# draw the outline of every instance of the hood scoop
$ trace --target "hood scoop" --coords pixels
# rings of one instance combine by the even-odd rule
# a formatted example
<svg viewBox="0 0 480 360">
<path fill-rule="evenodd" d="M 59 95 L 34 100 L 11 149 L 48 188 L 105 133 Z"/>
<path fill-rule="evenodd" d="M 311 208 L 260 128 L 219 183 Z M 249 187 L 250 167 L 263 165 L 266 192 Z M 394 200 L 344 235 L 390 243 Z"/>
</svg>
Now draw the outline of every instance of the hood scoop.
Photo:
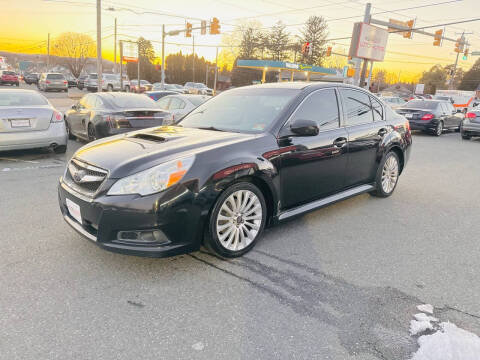
<svg viewBox="0 0 480 360">
<path fill-rule="evenodd" d="M 149 133 L 139 133 L 132 136 L 129 136 L 129 138 L 133 138 L 146 140 L 154 142 L 164 142 L 168 140 L 164 137 L 157 135 Z"/>
</svg>

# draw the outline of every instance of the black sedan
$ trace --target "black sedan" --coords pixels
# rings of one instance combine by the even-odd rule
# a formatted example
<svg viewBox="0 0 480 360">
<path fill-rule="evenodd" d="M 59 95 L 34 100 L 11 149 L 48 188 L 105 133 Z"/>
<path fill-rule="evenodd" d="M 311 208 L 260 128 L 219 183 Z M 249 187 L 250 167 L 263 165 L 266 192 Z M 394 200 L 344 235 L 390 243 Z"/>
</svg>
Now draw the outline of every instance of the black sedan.
<svg viewBox="0 0 480 360">
<path fill-rule="evenodd" d="M 365 192 L 381 197 L 391 196 L 408 159 L 412 140 L 408 122 L 365 90 L 347 85 L 322 83 L 288 83 L 244 87 L 224 92 L 191 112 L 176 126 L 164 126 L 112 137 L 85 146 L 76 152 L 68 165 L 59 185 L 59 203 L 65 221 L 77 231 L 104 249 L 135 255 L 161 257 L 197 250 L 203 244 L 225 258 L 239 256 L 252 249 L 266 226 Z"/>
<path fill-rule="evenodd" d="M 83 96 L 78 103 L 74 104 L 71 109 L 65 113 L 65 121 L 68 135 L 71 140 L 76 137 L 91 141 L 104 137 L 118 134 L 140 129 L 162 125 L 164 121 L 172 121 L 173 117 L 170 113 L 159 109 L 155 101 L 143 95 L 122 93 L 96 93 Z"/>
<path fill-rule="evenodd" d="M 409 122 L 412 130 L 419 130 L 431 133 L 437 136 L 440 136 L 444 130 L 459 130 L 462 119 L 458 114 L 451 102 L 442 100 L 419 100 L 415 99 L 396 109 L 397 113 L 404 115 Z"/>
</svg>

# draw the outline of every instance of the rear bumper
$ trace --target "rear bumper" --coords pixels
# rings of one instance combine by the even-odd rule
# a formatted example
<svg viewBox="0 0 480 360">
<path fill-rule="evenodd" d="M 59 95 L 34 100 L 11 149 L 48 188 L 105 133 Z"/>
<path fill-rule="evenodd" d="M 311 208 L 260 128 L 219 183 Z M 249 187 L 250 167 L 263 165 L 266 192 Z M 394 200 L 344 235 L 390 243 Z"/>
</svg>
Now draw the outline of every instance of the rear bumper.
<svg viewBox="0 0 480 360">
<path fill-rule="evenodd" d="M 46 90 L 64 90 L 68 89 L 68 84 L 46 84 L 45 87 Z"/>
<path fill-rule="evenodd" d="M 431 131 L 435 130 L 438 122 L 435 120 L 427 121 L 423 121 L 417 120 L 419 121 L 413 120 L 409 120 L 411 130 Z"/>
<path fill-rule="evenodd" d="M 18 84 L 19 82 L 19 80 L 0 80 L 0 84 Z"/>
<path fill-rule="evenodd" d="M 20 132 L 4 133 L 0 134 L 0 151 L 27 149 L 44 147 L 48 147 L 53 144 L 62 145 L 67 145 L 67 135 L 64 122 L 60 122 L 58 123 L 50 123 L 49 129 L 42 131 L 32 131 Z"/>
<path fill-rule="evenodd" d="M 465 135 L 480 136 L 480 123 L 472 123 L 470 122 L 466 124 L 464 122 L 461 127 L 461 133 Z"/>
</svg>

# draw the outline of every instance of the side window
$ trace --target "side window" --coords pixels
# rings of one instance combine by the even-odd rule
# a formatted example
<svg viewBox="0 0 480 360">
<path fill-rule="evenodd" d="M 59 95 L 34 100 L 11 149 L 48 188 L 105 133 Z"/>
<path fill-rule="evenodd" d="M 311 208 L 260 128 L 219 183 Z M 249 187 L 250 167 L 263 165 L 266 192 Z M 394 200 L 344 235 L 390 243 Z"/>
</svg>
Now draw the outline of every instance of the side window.
<svg viewBox="0 0 480 360">
<path fill-rule="evenodd" d="M 346 125 L 350 126 L 373 122 L 372 108 L 371 107 L 369 96 L 368 94 L 362 91 L 353 90 L 347 89 L 340 89 L 341 94 L 345 104 L 346 116 Z"/>
<path fill-rule="evenodd" d="M 339 115 L 337 97 L 334 89 L 327 89 L 325 90 L 319 90 L 314 92 L 307 97 L 296 110 L 290 121 L 292 122 L 298 119 L 307 120 L 312 120 L 316 121 L 319 127 L 320 131 L 339 128 Z"/>
<path fill-rule="evenodd" d="M 186 104 L 183 100 L 180 100 L 179 109 L 183 109 L 185 108 Z"/>
<path fill-rule="evenodd" d="M 165 97 L 161 99 L 158 102 L 158 106 L 163 109 L 169 109 L 169 106 L 170 98 L 167 97 L 166 99 Z"/>
<path fill-rule="evenodd" d="M 170 101 L 169 109 L 179 109 L 181 104 L 181 100 L 177 98 L 173 97 L 172 99 L 171 97 L 171 103 Z"/>
<path fill-rule="evenodd" d="M 448 114 L 449 112 L 447 107 L 445 103 L 441 102 L 443 103 L 440 103 L 440 109 L 441 109 L 440 111 L 444 114 Z"/>
<path fill-rule="evenodd" d="M 381 104 L 375 98 L 371 97 L 370 96 L 373 112 L 374 121 L 382 121 L 383 119 L 383 109 Z"/>
</svg>

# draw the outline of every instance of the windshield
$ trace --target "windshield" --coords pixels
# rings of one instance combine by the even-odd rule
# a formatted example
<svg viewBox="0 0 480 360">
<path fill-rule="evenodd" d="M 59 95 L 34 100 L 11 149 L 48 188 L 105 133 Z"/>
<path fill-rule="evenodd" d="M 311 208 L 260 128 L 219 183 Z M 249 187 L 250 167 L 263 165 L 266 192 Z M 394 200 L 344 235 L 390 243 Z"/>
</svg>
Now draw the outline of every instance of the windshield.
<svg viewBox="0 0 480 360">
<path fill-rule="evenodd" d="M 11 71 L 3 71 L 3 75 L 16 75 L 16 73 Z"/>
<path fill-rule="evenodd" d="M 115 107 L 120 108 L 157 108 L 155 101 L 149 97 L 144 95 L 136 94 L 122 94 L 124 95 L 115 96 L 110 100 Z"/>
<path fill-rule="evenodd" d="M 12 92 L 0 92 L 0 106 L 29 106 L 44 105 L 48 105 L 47 99 L 41 95 L 35 92 Z"/>
<path fill-rule="evenodd" d="M 204 128 L 208 128 L 212 127 L 219 130 L 238 132 L 257 133 L 263 132 L 275 119 L 291 100 L 297 96 L 300 90 L 292 89 L 252 88 L 242 88 L 220 94 L 209 101 L 201 105 L 181 121 L 180 125 L 185 127 Z"/>
<path fill-rule="evenodd" d="M 91 79 L 97 79 L 98 78 L 97 74 L 90 74 L 89 77 Z"/>
<path fill-rule="evenodd" d="M 430 101 L 416 100 L 412 100 L 408 102 L 402 107 L 407 108 L 412 108 L 429 109 L 431 110 L 436 109 L 439 104 L 438 102 Z"/>
</svg>

